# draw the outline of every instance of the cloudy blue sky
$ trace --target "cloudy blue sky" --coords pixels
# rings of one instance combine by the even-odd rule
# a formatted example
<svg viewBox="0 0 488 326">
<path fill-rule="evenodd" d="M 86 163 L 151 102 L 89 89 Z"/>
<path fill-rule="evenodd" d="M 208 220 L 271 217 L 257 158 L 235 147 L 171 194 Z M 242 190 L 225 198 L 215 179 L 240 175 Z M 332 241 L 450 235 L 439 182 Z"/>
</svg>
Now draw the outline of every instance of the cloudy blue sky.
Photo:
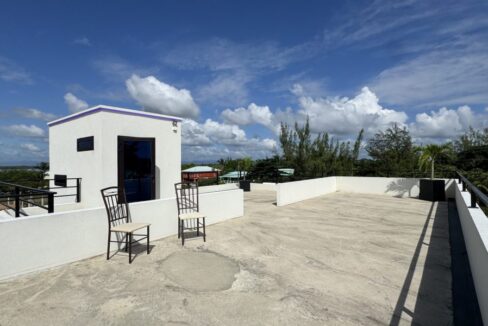
<svg viewBox="0 0 488 326">
<path fill-rule="evenodd" d="M 187 117 L 183 125 L 183 160 L 206 161 L 228 156 L 237 157 L 245 156 L 264 157 L 277 149 L 277 128 L 280 122 L 303 122 L 309 115 L 313 132 L 327 132 L 344 139 L 352 137 L 362 128 L 370 135 L 395 123 L 406 126 L 418 143 L 438 142 L 456 137 L 470 126 L 477 128 L 488 127 L 488 1 L 430 1 L 426 0 L 388 1 L 146 1 L 18 1 L 3 2 L 0 12 L 0 164 L 33 163 L 48 159 L 48 133 L 46 121 L 99 104 L 105 104 Z"/>
</svg>

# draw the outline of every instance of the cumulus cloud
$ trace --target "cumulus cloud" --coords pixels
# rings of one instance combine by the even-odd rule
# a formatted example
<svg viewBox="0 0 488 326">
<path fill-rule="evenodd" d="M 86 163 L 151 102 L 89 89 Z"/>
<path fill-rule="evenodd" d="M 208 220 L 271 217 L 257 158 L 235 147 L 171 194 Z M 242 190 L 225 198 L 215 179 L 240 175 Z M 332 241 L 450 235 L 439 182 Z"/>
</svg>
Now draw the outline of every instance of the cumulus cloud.
<svg viewBox="0 0 488 326">
<path fill-rule="evenodd" d="M 225 122 L 233 124 L 240 125 L 260 124 L 272 129 L 275 127 L 276 123 L 274 120 L 273 114 L 268 106 L 259 106 L 254 103 L 250 103 L 247 108 L 241 107 L 233 110 L 229 109 L 224 110 L 221 114 L 221 116 Z"/>
<path fill-rule="evenodd" d="M 437 111 L 432 111 L 430 113 L 421 113 L 416 115 L 415 122 L 412 122 L 409 126 L 410 131 L 415 137 L 424 138 L 451 138 L 460 135 L 469 129 L 469 127 L 480 128 L 487 127 L 488 120 L 480 114 L 476 114 L 469 106 L 460 106 L 457 110 L 449 109 L 445 107 L 441 108 Z"/>
<path fill-rule="evenodd" d="M 217 142 L 222 144 L 235 145 L 240 145 L 247 141 L 245 131 L 241 129 L 235 125 L 222 124 L 211 119 L 207 119 L 203 125 L 203 127 L 209 137 Z"/>
<path fill-rule="evenodd" d="M 126 81 L 126 86 L 129 93 L 133 99 L 143 106 L 145 110 L 153 112 L 178 116 L 182 117 L 193 118 L 197 117 L 199 113 L 199 108 L 193 99 L 190 91 L 185 89 L 178 89 L 157 79 L 153 76 L 142 78 L 137 75 L 133 75 L 128 79 Z"/>
<path fill-rule="evenodd" d="M 205 146 L 213 144 L 210 138 L 206 133 L 206 131 L 202 125 L 193 120 L 189 119 L 185 119 L 182 123 L 182 144 L 188 146 Z"/>
<path fill-rule="evenodd" d="M 71 113 L 75 113 L 86 109 L 89 107 L 87 103 L 87 102 L 84 101 L 80 99 L 73 94 L 69 92 L 64 95 L 65 102 L 67 105 Z"/>
<path fill-rule="evenodd" d="M 193 120 L 186 119 L 183 123 L 182 128 L 183 145 L 203 145 L 220 144 L 237 145 L 242 144 L 247 141 L 245 131 L 234 125 L 222 124 L 211 119 L 207 119 L 204 123 L 198 123 Z"/>
<path fill-rule="evenodd" d="M 301 96 L 300 87 L 295 85 L 294 90 L 298 97 L 299 107 L 297 111 L 289 108 L 283 111 L 279 110 L 274 112 L 272 120 L 292 124 L 296 121 L 303 124 L 308 115 L 312 132 L 327 132 L 341 136 L 354 136 L 362 127 L 369 136 L 380 130 L 384 130 L 394 124 L 408 128 L 414 138 L 420 141 L 430 142 L 435 141 L 443 141 L 454 138 L 467 131 L 469 127 L 488 128 L 488 112 L 475 112 L 468 105 L 461 106 L 456 109 L 449 109 L 445 107 L 430 112 L 418 113 L 412 122 L 405 112 L 386 108 L 381 105 L 377 96 L 367 87 L 362 88 L 359 94 L 352 98 L 315 98 L 308 96 Z"/>
<path fill-rule="evenodd" d="M 17 108 L 13 111 L 22 117 L 30 119 L 35 119 L 45 121 L 50 121 L 55 119 L 57 115 L 51 114 L 53 113 L 44 112 L 40 110 L 32 108 Z"/>
<path fill-rule="evenodd" d="M 184 159 L 189 160 L 216 159 L 228 156 L 237 157 L 251 156 L 256 157 L 264 157 L 271 154 L 276 148 L 277 144 L 274 139 L 248 138 L 244 130 L 238 126 L 218 122 L 208 118 L 203 124 L 190 119 L 185 119 L 182 124 L 182 138 Z"/>
<path fill-rule="evenodd" d="M 340 135 L 355 134 L 363 127 L 367 133 L 373 133 L 380 129 L 384 129 L 395 123 L 402 125 L 406 123 L 408 117 L 406 113 L 385 108 L 380 105 L 378 97 L 366 87 L 363 87 L 359 94 L 352 98 L 314 98 L 307 96 L 301 96 L 298 100 L 300 108 L 297 113 L 298 119 L 302 121 L 308 116 L 310 119 L 310 124 L 312 132 L 327 132 Z"/>
<path fill-rule="evenodd" d="M 38 152 L 42 150 L 37 146 L 35 144 L 29 143 L 24 143 L 20 145 L 21 148 L 28 151 L 33 152 Z"/>
<path fill-rule="evenodd" d="M 416 139 L 428 141 L 452 139 L 468 130 L 470 126 L 476 128 L 488 128 L 488 117 L 486 113 L 477 113 L 468 106 L 461 106 L 457 109 L 449 109 L 445 107 L 426 113 L 420 113 L 415 116 L 415 120 L 411 121 L 405 112 L 383 107 L 379 102 L 378 96 L 367 87 L 363 87 L 359 94 L 352 98 L 314 98 L 307 96 L 298 96 L 299 108 L 297 112 L 289 108 L 285 111 L 275 111 L 273 120 L 291 123 L 297 121 L 303 123 L 308 115 L 312 132 L 327 132 L 338 135 L 349 136 L 355 135 L 362 128 L 370 135 L 380 130 L 384 130 L 394 124 L 407 127 Z M 300 90 L 296 86 L 294 90 Z"/>
<path fill-rule="evenodd" d="M 436 111 L 417 114 L 413 121 L 402 111 L 386 108 L 379 103 L 379 98 L 367 87 L 362 88 L 360 92 L 352 98 L 342 97 L 318 97 L 306 96 L 300 84 L 295 84 L 290 91 L 297 97 L 298 107 L 294 109 L 290 107 L 273 111 L 267 106 L 259 106 L 253 103 L 246 107 L 225 110 L 221 113 L 221 117 L 225 123 L 242 126 L 260 124 L 267 127 L 278 135 L 280 122 L 292 125 L 296 122 L 303 124 L 309 116 L 311 131 L 315 133 L 326 132 L 338 136 L 347 138 L 355 136 L 362 127 L 369 136 L 394 124 L 408 128 L 415 139 L 428 142 L 445 140 L 454 138 L 468 130 L 470 126 L 476 128 L 488 128 L 488 112 L 475 112 L 468 106 L 461 106 L 456 109 L 441 108 Z"/>
<path fill-rule="evenodd" d="M 28 137 L 42 137 L 45 135 L 45 131 L 42 129 L 34 125 L 16 124 L 12 125 L 4 126 L 0 127 L 0 128 L 7 133 L 11 135 L 17 136 Z"/>
<path fill-rule="evenodd" d="M 350 98 L 344 97 L 314 97 L 306 95 L 302 84 L 295 84 L 290 91 L 297 97 L 298 105 L 297 110 L 290 107 L 273 111 L 267 106 L 259 106 L 252 102 L 249 106 L 235 109 L 226 109 L 221 114 L 222 119 L 229 124 L 243 125 L 260 124 L 279 134 L 279 124 L 283 122 L 291 125 L 296 122 L 303 123 L 309 118 L 311 130 L 315 133 L 324 132 L 342 136 L 354 135 L 362 128 L 369 134 L 373 134 L 379 130 L 383 130 L 395 124 L 407 126 L 408 115 L 404 112 L 386 108 L 379 104 L 379 98 L 365 86 L 355 97 Z"/>
</svg>

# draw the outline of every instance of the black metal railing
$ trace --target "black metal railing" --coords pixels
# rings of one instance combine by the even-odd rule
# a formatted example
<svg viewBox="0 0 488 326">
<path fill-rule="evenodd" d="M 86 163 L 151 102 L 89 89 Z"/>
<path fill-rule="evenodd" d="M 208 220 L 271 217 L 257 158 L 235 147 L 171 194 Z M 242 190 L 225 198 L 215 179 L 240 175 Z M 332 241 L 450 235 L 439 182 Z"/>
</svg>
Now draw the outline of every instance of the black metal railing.
<svg viewBox="0 0 488 326">
<path fill-rule="evenodd" d="M 47 180 L 47 185 L 46 189 L 50 191 L 57 189 L 75 189 L 74 193 L 65 193 L 53 196 L 56 198 L 63 197 L 75 197 L 75 202 L 78 202 L 77 203 L 81 201 L 81 182 L 82 178 L 63 178 L 65 179 L 62 179 L 66 181 L 66 185 L 56 185 L 56 179 L 45 179 L 46 182 Z M 54 183 L 54 186 L 50 185 Z"/>
<path fill-rule="evenodd" d="M 470 194 L 471 200 L 470 207 L 472 208 L 476 208 L 478 203 L 481 206 L 488 207 L 488 196 L 485 194 L 474 185 L 465 177 L 459 172 L 457 172 L 459 185 L 460 184 L 462 184 L 462 191 L 468 191 Z"/>
<path fill-rule="evenodd" d="M 8 209 L 12 209 L 15 213 L 15 218 L 20 217 L 20 215 L 26 216 L 27 214 L 20 209 L 22 208 L 35 206 L 47 210 L 48 213 L 54 213 L 54 197 L 56 192 L 42 189 L 38 189 L 19 185 L 17 184 L 0 181 L 0 205 Z"/>
<path fill-rule="evenodd" d="M 48 213 L 54 213 L 54 198 L 67 197 L 73 197 L 76 203 L 81 202 L 81 178 L 64 178 L 64 185 L 56 185 L 56 179 L 45 179 L 38 181 L 27 180 L 11 182 L 0 181 L 0 209 L 12 209 L 15 213 L 15 217 L 26 216 L 27 214 L 20 209 L 34 206 L 47 210 Z M 75 189 L 73 191 L 59 191 L 63 189 Z"/>
</svg>

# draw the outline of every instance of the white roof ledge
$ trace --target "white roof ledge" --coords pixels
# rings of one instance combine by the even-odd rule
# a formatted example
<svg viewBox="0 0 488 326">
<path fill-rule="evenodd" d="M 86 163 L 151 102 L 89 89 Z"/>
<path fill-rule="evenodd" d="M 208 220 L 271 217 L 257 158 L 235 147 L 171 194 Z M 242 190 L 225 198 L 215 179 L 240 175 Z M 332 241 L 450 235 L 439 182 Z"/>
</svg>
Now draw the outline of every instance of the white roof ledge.
<svg viewBox="0 0 488 326">
<path fill-rule="evenodd" d="M 165 115 L 149 112 L 138 110 L 129 109 L 111 106 L 103 105 L 98 105 L 87 109 L 55 120 L 47 123 L 49 127 L 74 120 L 82 117 L 100 112 L 108 112 L 118 114 L 122 114 L 149 118 L 161 120 L 172 121 L 178 122 L 183 120 L 179 117 Z"/>
</svg>

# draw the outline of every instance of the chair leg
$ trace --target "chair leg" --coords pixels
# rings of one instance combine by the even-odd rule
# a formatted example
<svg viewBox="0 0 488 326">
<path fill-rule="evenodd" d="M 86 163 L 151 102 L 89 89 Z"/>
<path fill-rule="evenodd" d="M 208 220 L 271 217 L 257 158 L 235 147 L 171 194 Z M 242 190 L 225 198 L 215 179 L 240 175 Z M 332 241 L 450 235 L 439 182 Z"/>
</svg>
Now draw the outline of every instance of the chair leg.
<svg viewBox="0 0 488 326">
<path fill-rule="evenodd" d="M 125 237 L 125 252 L 129 251 L 128 250 L 128 244 L 129 246 L 128 239 L 128 235 L 126 232 Z"/>
<path fill-rule="evenodd" d="M 178 240 L 181 236 L 181 220 L 178 216 Z"/>
<path fill-rule="evenodd" d="M 184 246 L 185 237 L 184 228 L 184 220 L 181 220 L 181 232 L 182 246 Z"/>
<path fill-rule="evenodd" d="M 197 221 L 197 236 L 201 235 L 200 234 L 199 229 L 200 224 L 200 220 L 198 217 L 196 223 Z"/>
<path fill-rule="evenodd" d="M 107 260 L 109 260 L 110 248 L 111 236 L 111 232 L 109 229 L 108 234 L 107 250 Z"/>
<path fill-rule="evenodd" d="M 133 263 L 132 262 L 131 255 L 132 257 L 132 233 L 130 233 L 128 234 L 129 238 L 129 249 L 128 247 L 129 253 L 129 264 Z"/>
<path fill-rule="evenodd" d="M 205 243 L 206 241 L 206 237 L 205 222 L 205 217 L 203 217 L 203 237 Z"/>
<path fill-rule="evenodd" d="M 148 225 L 147 227 L 147 254 L 149 254 L 150 240 L 150 229 Z"/>
</svg>

